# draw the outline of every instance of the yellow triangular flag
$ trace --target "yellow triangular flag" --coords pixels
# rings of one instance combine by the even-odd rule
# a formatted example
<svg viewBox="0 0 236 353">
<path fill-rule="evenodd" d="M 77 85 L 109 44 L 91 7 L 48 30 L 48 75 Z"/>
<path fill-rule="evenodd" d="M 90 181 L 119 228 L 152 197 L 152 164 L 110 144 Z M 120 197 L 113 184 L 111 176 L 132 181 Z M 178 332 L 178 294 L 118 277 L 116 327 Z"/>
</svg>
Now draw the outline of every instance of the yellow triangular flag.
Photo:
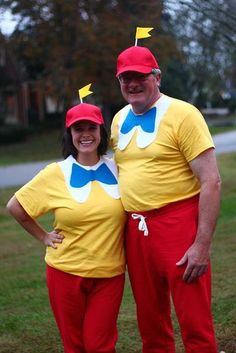
<svg viewBox="0 0 236 353">
<path fill-rule="evenodd" d="M 153 28 L 137 27 L 136 30 L 136 34 L 135 38 L 137 39 L 146 38 L 152 36 L 149 33 Z"/>
<path fill-rule="evenodd" d="M 90 89 L 91 83 L 78 90 L 79 97 L 82 104 L 82 99 L 92 93 L 94 92 L 90 91 Z"/>
</svg>

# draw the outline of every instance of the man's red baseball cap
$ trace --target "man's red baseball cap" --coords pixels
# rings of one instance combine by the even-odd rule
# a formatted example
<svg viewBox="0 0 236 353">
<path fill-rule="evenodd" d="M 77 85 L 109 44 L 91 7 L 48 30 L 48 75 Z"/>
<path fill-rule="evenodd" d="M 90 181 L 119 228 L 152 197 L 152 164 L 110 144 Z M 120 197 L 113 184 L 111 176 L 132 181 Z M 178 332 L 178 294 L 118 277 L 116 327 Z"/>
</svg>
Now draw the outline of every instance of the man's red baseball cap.
<svg viewBox="0 0 236 353">
<path fill-rule="evenodd" d="M 66 114 L 66 128 L 68 128 L 73 124 L 78 121 L 85 120 L 91 121 L 95 123 L 100 125 L 104 124 L 104 121 L 101 110 L 96 106 L 91 104 L 85 103 L 81 103 L 69 109 Z"/>
<path fill-rule="evenodd" d="M 123 73 L 129 71 L 133 71 L 142 73 L 146 74 L 151 73 L 152 69 L 159 69 L 159 66 L 154 56 L 148 48 L 139 46 L 133 46 L 126 49 L 119 54 L 117 61 L 117 71 L 116 76 L 118 76 Z"/>
</svg>

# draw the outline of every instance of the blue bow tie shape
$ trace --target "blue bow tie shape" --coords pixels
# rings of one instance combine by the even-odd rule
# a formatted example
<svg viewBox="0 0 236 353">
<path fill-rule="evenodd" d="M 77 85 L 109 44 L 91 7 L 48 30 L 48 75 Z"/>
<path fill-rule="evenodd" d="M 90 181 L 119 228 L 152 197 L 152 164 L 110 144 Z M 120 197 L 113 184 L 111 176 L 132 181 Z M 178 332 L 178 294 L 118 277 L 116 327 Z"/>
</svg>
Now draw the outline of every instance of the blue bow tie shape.
<svg viewBox="0 0 236 353">
<path fill-rule="evenodd" d="M 111 185 L 117 184 L 117 181 L 115 177 L 105 163 L 104 163 L 97 168 L 97 170 L 87 170 L 74 163 L 73 163 L 72 167 L 72 171 L 70 181 L 70 185 L 73 187 L 78 188 L 82 187 L 91 181 L 92 181 L 96 180 L 106 184 Z"/>
<path fill-rule="evenodd" d="M 155 124 L 156 111 L 156 107 L 154 107 L 145 113 L 141 115 L 136 115 L 130 110 L 125 120 L 122 125 L 120 131 L 123 135 L 124 134 L 128 133 L 132 128 L 136 126 L 140 126 L 141 127 L 143 131 L 150 133 L 154 132 Z"/>
</svg>

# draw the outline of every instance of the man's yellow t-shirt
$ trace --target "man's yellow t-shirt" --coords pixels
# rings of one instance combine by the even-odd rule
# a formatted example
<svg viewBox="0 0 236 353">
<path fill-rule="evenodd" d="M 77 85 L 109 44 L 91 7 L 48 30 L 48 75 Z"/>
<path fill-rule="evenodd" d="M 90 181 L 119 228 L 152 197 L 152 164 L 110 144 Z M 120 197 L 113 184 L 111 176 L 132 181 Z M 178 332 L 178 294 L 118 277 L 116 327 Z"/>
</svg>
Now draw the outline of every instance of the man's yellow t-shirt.
<svg viewBox="0 0 236 353">
<path fill-rule="evenodd" d="M 191 104 L 163 95 L 160 98 L 145 115 L 134 115 L 130 105 L 126 106 L 116 114 L 113 120 L 111 130 L 111 142 L 119 172 L 119 186 L 122 202 L 126 211 L 144 211 L 157 209 L 173 202 L 189 198 L 199 193 L 200 190 L 198 181 L 190 169 L 189 162 L 195 158 L 204 151 L 214 146 L 209 130 L 201 113 Z M 141 127 L 137 125 L 131 126 L 132 121 L 142 122 L 142 119 L 147 119 L 148 125 Z"/>
<path fill-rule="evenodd" d="M 47 264 L 59 270 L 84 277 L 112 277 L 120 274 L 125 271 L 125 260 L 123 244 L 123 233 L 126 216 L 120 200 L 117 184 L 117 177 L 114 163 L 106 158 L 102 158 L 95 168 L 105 164 L 109 168 L 112 173 L 110 176 L 111 180 L 116 180 L 116 184 L 110 185 L 94 180 L 81 187 L 74 185 L 70 186 L 71 180 L 71 174 L 72 166 L 82 168 L 70 155 L 65 161 L 50 164 L 28 183 L 15 193 L 16 198 L 31 217 L 36 218 L 50 211 L 54 213 L 54 221 L 53 228 L 57 230 L 64 235 L 64 239 L 62 243 L 57 245 L 57 250 L 51 247 L 47 247 L 45 259 Z M 73 184 L 79 181 L 75 174 Z M 92 168 L 84 167 L 87 170 Z"/>
</svg>

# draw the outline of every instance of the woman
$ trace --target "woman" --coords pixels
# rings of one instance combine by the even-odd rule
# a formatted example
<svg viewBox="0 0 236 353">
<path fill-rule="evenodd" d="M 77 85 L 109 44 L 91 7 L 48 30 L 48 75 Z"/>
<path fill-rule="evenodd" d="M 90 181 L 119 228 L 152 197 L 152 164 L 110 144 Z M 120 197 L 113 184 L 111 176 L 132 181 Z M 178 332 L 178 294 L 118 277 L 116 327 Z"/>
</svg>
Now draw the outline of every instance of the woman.
<svg viewBox="0 0 236 353">
<path fill-rule="evenodd" d="M 126 217 L 120 199 L 117 184 L 117 171 L 114 162 L 103 156 L 106 152 L 108 145 L 108 138 L 105 130 L 103 117 L 99 108 L 90 104 L 83 103 L 70 108 L 66 115 L 66 129 L 63 142 L 63 154 L 65 159 L 60 162 L 50 164 L 28 183 L 15 193 L 6 206 L 9 211 L 26 231 L 42 242 L 47 247 L 45 259 L 47 265 L 46 272 L 50 302 L 62 339 L 65 353 L 93 353 L 97 352 L 114 353 L 117 339 L 117 330 L 116 323 L 123 292 L 124 284 L 125 259 L 123 245 L 123 230 Z M 43 228 L 35 219 L 50 210 L 54 213 L 53 231 L 49 232 Z"/>
</svg>

